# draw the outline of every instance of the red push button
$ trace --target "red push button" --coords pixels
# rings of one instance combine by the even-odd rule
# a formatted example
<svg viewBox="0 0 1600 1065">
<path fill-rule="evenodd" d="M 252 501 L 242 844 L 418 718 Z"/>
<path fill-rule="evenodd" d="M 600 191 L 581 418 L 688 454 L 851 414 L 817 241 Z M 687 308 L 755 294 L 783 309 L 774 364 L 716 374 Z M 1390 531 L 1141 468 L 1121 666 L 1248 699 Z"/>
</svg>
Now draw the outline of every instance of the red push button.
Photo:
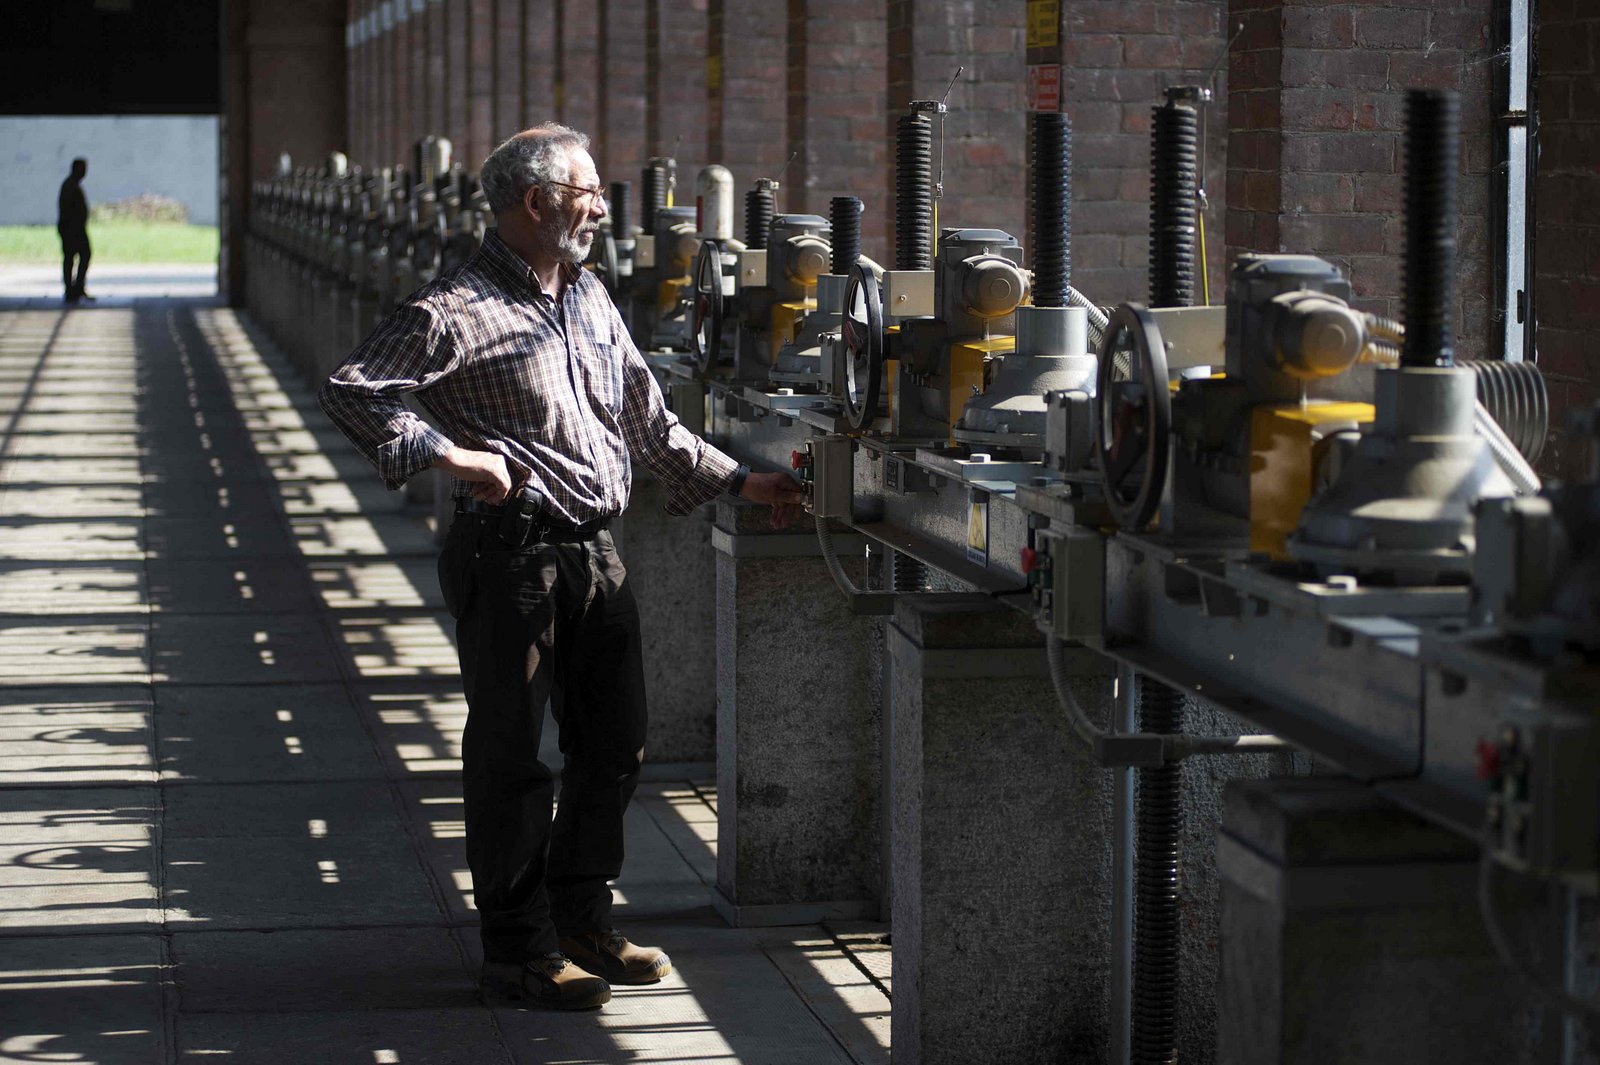
<svg viewBox="0 0 1600 1065">
<path fill-rule="evenodd" d="M 1024 575 L 1032 573 L 1037 568 L 1038 562 L 1038 554 L 1035 549 L 1028 547 L 1021 548 L 1021 568 Z"/>
<path fill-rule="evenodd" d="M 1479 779 L 1487 782 L 1500 777 L 1502 768 L 1502 758 L 1500 749 L 1489 741 L 1481 738 L 1476 746 L 1476 773 Z"/>
</svg>

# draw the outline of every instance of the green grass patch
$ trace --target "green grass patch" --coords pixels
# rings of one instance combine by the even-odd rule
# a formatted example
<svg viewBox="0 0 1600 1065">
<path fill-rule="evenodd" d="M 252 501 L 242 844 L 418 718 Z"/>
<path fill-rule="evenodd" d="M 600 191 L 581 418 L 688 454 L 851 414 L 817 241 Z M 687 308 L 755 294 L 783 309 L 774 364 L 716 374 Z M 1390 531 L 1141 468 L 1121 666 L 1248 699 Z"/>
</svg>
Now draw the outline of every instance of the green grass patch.
<svg viewBox="0 0 1600 1065">
<path fill-rule="evenodd" d="M 217 227 L 165 222 L 118 221 L 89 222 L 88 230 L 91 247 L 91 265 L 110 263 L 197 263 L 218 261 L 219 233 Z M 60 263 L 61 251 L 59 237 L 53 225 L 0 226 L 0 263 Z"/>
</svg>

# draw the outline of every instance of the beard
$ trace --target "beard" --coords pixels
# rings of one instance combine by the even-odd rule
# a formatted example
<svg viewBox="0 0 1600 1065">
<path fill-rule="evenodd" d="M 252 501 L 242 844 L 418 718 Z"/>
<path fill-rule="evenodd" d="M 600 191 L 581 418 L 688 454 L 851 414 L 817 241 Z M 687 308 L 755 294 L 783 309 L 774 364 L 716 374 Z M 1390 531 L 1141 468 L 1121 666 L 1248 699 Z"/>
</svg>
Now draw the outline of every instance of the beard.
<svg viewBox="0 0 1600 1065">
<path fill-rule="evenodd" d="M 553 249 L 558 260 L 565 263 L 581 264 L 586 261 L 598 228 L 596 224 L 586 219 L 576 232 L 572 231 L 570 220 L 556 216 L 554 211 L 540 222 L 540 233 L 548 247 Z"/>
</svg>

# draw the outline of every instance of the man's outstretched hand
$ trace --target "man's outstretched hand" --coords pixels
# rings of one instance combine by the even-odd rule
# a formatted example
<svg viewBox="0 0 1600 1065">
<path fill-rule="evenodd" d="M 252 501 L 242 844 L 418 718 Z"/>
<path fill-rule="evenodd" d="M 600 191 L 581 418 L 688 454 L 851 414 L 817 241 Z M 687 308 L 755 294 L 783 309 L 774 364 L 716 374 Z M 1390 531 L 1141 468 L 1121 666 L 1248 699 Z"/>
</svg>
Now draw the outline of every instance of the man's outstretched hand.
<svg viewBox="0 0 1600 1065">
<path fill-rule="evenodd" d="M 472 483 L 472 496 L 479 501 L 494 505 L 502 504 L 512 491 L 513 485 L 504 456 L 498 453 L 477 451 L 454 446 L 447 452 L 432 464 L 461 480 Z"/>
<path fill-rule="evenodd" d="M 789 474 L 781 472 L 757 473 L 752 472 L 746 478 L 739 497 L 753 502 L 769 504 L 772 508 L 771 524 L 774 529 L 787 528 L 801 511 L 805 496 L 802 486 Z"/>
</svg>

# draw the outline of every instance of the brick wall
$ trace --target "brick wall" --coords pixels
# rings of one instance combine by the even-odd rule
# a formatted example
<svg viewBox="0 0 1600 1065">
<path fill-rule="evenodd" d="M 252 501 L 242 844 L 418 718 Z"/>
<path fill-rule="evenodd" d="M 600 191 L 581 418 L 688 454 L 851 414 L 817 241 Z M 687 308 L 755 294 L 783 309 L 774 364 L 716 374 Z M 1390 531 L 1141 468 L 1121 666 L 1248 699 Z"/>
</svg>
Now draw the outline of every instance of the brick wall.
<svg viewBox="0 0 1600 1065">
<path fill-rule="evenodd" d="M 892 154 L 884 124 L 887 89 L 887 24 L 884 8 L 864 5 L 855 0 L 789 0 L 788 15 L 787 133 L 791 152 L 798 153 L 785 176 L 779 199 L 780 211 L 827 214 L 832 196 L 855 195 L 863 199 L 862 252 L 884 262 L 888 249 Z"/>
<path fill-rule="evenodd" d="M 708 55 L 706 78 L 708 109 L 708 159 L 729 167 L 735 179 L 736 236 L 743 238 L 744 196 L 757 177 L 775 177 L 787 157 L 785 42 L 787 15 L 786 6 L 711 0 L 708 11 Z"/>
<path fill-rule="evenodd" d="M 1062 5 L 1061 52 L 1063 105 L 1073 124 L 1073 285 L 1101 304 L 1148 299 L 1150 114 L 1169 86 L 1201 83 L 1227 43 L 1223 28 L 1227 5 L 1221 0 L 1169 0 L 1165 2 L 1123 2 L 1119 0 L 1065 0 Z M 1223 260 L 1223 195 L 1229 102 L 1225 78 L 1218 78 L 1216 98 L 1203 114 L 1207 135 L 1204 181 L 1212 207 L 1205 215 L 1214 302 L 1222 300 L 1217 281 Z"/>
<path fill-rule="evenodd" d="M 1024 110 L 1024 3 L 997 4 L 968 0 L 890 0 L 889 7 L 888 107 L 885 137 L 892 144 L 894 124 L 913 100 L 941 99 L 949 86 L 948 113 L 944 120 L 943 171 L 944 194 L 939 204 L 939 225 L 1004 229 L 1025 242 L 1026 117 Z M 952 88 L 950 83 L 959 66 L 963 72 Z"/>
<path fill-rule="evenodd" d="M 557 107 L 553 113 L 565 124 L 592 133 L 596 126 L 599 84 L 601 77 L 598 61 L 598 12 L 593 0 L 557 0 L 560 23 L 559 40 Z M 537 121 L 540 113 L 531 100 L 529 121 Z"/>
<path fill-rule="evenodd" d="M 1570 446 L 1563 425 L 1565 414 L 1600 402 L 1600 353 L 1593 342 L 1600 333 L 1600 10 L 1589 0 L 1541 0 L 1539 10 L 1542 23 L 1536 41 L 1540 156 L 1534 190 L 1534 301 L 1538 361 L 1545 374 L 1552 398 L 1552 440 L 1543 467 L 1550 472 L 1576 477 L 1582 471 L 1569 461 Z"/>
<path fill-rule="evenodd" d="M 646 127 L 646 0 L 600 0 L 598 65 L 605 75 L 600 82 L 597 98 L 596 158 L 604 181 L 632 181 L 637 203 L 639 172 L 648 153 Z"/>
<path fill-rule="evenodd" d="M 686 195 L 692 204 L 694 175 L 707 162 L 705 68 L 708 0 L 646 0 L 656 12 L 654 19 L 655 40 L 654 63 L 650 68 L 650 97 L 646 106 L 652 110 L 650 154 L 675 157 L 679 165 L 679 203 Z"/>
<path fill-rule="evenodd" d="M 1328 258 L 1347 270 L 1359 307 L 1393 317 L 1401 317 L 1405 93 L 1410 88 L 1449 88 L 1461 92 L 1463 130 L 1460 186 L 1458 354 L 1464 357 L 1497 357 L 1498 343 L 1491 337 L 1492 301 L 1490 212 L 1491 124 L 1491 0 L 1372 1 L 1357 3 L 1233 1 L 1233 13 L 1245 23 L 1245 32 L 1230 58 L 1234 90 L 1229 152 L 1229 251 L 1308 251 Z"/>
</svg>

